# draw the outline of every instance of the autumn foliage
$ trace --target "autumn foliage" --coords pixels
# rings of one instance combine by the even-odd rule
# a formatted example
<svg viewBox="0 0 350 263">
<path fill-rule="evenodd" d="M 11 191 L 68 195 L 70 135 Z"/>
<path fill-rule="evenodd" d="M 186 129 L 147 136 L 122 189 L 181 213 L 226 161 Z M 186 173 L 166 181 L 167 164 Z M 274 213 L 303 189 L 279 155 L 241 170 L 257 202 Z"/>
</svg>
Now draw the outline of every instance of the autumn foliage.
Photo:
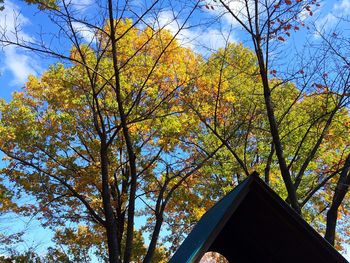
<svg viewBox="0 0 350 263">
<path fill-rule="evenodd" d="M 45 258 L 46 262 L 85 262 L 93 257 L 112 262 L 165 262 L 198 220 L 214 203 L 240 183 L 253 171 L 257 171 L 272 188 L 321 233 L 326 232 L 327 208 L 332 207 L 339 219 L 336 244 L 339 248 L 348 241 L 349 198 L 344 196 L 337 208 L 334 197 L 343 195 L 344 191 L 335 194 L 335 188 L 345 183 L 349 157 L 350 120 L 347 105 L 348 83 L 344 79 L 346 68 L 337 75 L 326 70 L 310 72 L 309 68 L 297 68 L 288 78 L 269 64 L 269 45 L 283 46 L 290 36 L 305 27 L 304 20 L 295 14 L 306 11 L 311 17 L 318 1 L 289 1 L 285 0 L 263 6 L 260 19 L 242 19 L 231 12 L 240 25 L 253 38 L 253 50 L 243 45 L 229 42 L 206 57 L 181 44 L 175 33 L 161 27 L 139 26 L 138 20 L 126 18 L 114 19 L 112 13 L 101 28 L 93 28 L 94 40 L 90 43 L 73 41 L 69 55 L 62 56 L 68 63 L 55 63 L 39 76 L 30 76 L 23 89 L 14 93 L 10 101 L 0 100 L 0 149 L 4 155 L 5 166 L 1 168 L 0 213 L 15 213 L 25 216 L 36 216 L 42 225 L 54 231 L 53 245 Z M 220 7 L 230 10 L 225 1 L 199 1 L 194 9 L 213 13 Z M 55 1 L 27 1 L 42 9 L 60 13 Z"/>
</svg>

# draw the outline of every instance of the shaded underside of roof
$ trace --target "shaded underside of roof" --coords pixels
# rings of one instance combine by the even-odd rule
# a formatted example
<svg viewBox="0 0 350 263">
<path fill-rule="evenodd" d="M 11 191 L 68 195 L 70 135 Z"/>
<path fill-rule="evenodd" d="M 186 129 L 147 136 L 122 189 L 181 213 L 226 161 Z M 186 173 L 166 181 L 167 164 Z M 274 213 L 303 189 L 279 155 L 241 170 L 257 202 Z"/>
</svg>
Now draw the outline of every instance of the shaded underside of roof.
<svg viewBox="0 0 350 263">
<path fill-rule="evenodd" d="M 348 262 L 326 241 L 260 179 L 255 174 L 247 179 L 222 199 L 203 216 L 173 256 L 169 263 L 187 263 L 198 262 L 205 252 L 210 251 L 218 252 L 226 257 L 230 263 L 252 263 L 257 262 L 262 263 L 266 262 L 273 263 L 277 262 L 290 263 L 294 262 L 343 263 Z"/>
<path fill-rule="evenodd" d="M 238 186 L 210 209 L 202 217 L 174 255 L 169 263 L 194 262 L 198 259 L 199 255 L 203 255 L 206 251 L 210 242 L 214 240 L 213 238 L 217 235 L 219 230 L 218 226 L 224 226 L 224 221 L 228 220 L 231 215 L 230 211 L 234 210 L 236 207 L 232 207 L 239 203 L 237 200 L 242 197 L 242 191 L 250 180 L 246 180 Z"/>
</svg>

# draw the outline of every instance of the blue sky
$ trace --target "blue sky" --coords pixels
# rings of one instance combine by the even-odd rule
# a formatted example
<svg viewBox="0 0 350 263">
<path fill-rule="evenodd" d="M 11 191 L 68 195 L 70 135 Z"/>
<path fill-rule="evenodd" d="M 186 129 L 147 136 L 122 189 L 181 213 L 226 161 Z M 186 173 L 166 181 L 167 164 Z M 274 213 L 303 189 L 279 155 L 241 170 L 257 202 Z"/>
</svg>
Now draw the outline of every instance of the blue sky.
<svg viewBox="0 0 350 263">
<path fill-rule="evenodd" d="M 15 47 L 6 47 L 1 51 L 0 68 L 1 77 L 0 80 L 0 96 L 6 100 L 10 99 L 12 92 L 21 88 L 25 82 L 29 74 L 38 75 L 46 69 L 48 65 L 55 62 L 56 60 L 38 56 Z M 237 23 L 233 22 L 230 15 L 224 15 L 220 23 L 216 23 L 211 25 L 195 26 L 184 30 L 178 35 L 178 39 L 185 45 L 192 48 L 201 53 L 207 53 L 225 45 L 226 39 L 232 42 L 246 42 L 248 36 L 237 29 Z M 20 37 L 27 40 L 38 40 L 40 31 L 55 33 L 57 29 L 50 21 L 45 14 L 40 13 L 34 6 L 28 6 L 21 1 L 7 0 L 5 3 L 5 9 L 0 17 L 0 23 L 1 27 L 6 27 L 8 32 L 13 32 L 16 23 L 22 24 L 21 28 Z M 321 2 L 321 5 L 313 17 L 317 18 L 317 24 L 319 27 L 332 28 L 337 22 L 337 16 L 346 15 L 350 15 L 350 0 L 331 0 Z M 183 22 L 183 16 L 174 21 L 174 13 L 170 10 L 165 9 L 157 15 L 159 22 L 172 32 L 176 32 L 178 28 Z M 201 12 L 197 12 L 193 19 L 188 23 L 192 26 L 199 21 L 207 23 L 211 23 L 214 16 L 219 14 L 221 10 L 207 10 L 203 7 Z M 73 3 L 83 15 L 91 13 L 93 8 L 89 7 L 93 2 L 93 0 L 84 0 L 82 1 L 74 0 Z M 92 32 L 77 23 L 76 28 L 81 29 L 81 35 L 88 40 L 92 37 Z M 302 43 L 305 36 L 302 31 L 294 36 L 293 40 Z"/>
<path fill-rule="evenodd" d="M 238 29 L 237 23 L 233 21 L 229 15 L 223 15 L 221 21 L 208 26 L 222 10 L 208 10 L 202 7 L 189 22 L 189 25 L 194 25 L 201 21 L 203 26 L 198 26 L 190 27 L 182 31 L 178 36 L 178 40 L 185 45 L 206 56 L 213 50 L 224 46 L 227 40 L 233 42 L 242 42 L 246 43 L 248 36 Z M 19 90 L 23 87 L 29 75 L 32 74 L 38 76 L 51 64 L 57 62 L 55 59 L 27 52 L 16 47 L 7 46 L 0 50 L 0 97 L 6 100 L 10 100 L 12 92 Z M 6 28 L 9 33 L 9 38 L 14 37 L 12 33 L 15 29 L 16 22 L 22 25 L 19 35 L 22 38 L 29 41 L 34 41 L 41 37 L 38 33 L 43 32 L 57 33 L 57 27 L 48 19 L 46 15 L 41 13 L 33 6 L 28 6 L 21 1 L 5 0 L 5 9 L 0 16 L 0 28 Z M 328 0 L 319 3 L 322 5 L 315 11 L 313 18 L 309 18 L 307 22 L 311 23 L 312 19 L 317 20 L 316 27 L 330 30 L 337 25 L 337 17 L 350 15 L 350 0 Z M 32 220 L 28 226 L 25 218 L 18 218 L 18 223 L 16 228 L 21 227 L 25 227 L 29 229 L 28 240 L 39 240 L 40 246 L 45 247 L 49 242 L 50 236 L 49 231 L 41 228 L 35 220 Z M 174 16 L 182 12 L 178 10 L 174 13 L 169 9 L 165 9 L 157 15 L 157 19 L 160 25 L 175 33 L 183 22 L 186 12 L 182 14 L 174 21 Z M 83 16 L 94 16 L 93 0 L 74 0 L 72 2 L 76 12 Z M 291 37 L 284 45 L 290 45 L 293 43 L 300 46 L 308 36 L 305 28 Z M 76 22 L 75 27 L 80 30 L 81 38 L 90 41 L 93 36 L 93 32 Z M 70 45 L 66 42 L 57 43 L 56 48 L 68 51 Z M 232 4 L 232 8 L 240 8 L 238 1 Z M 317 35 L 313 35 L 312 38 L 317 42 Z M 44 36 L 46 41 L 50 39 L 49 35 Z M 0 167 L 4 164 L 0 162 Z"/>
</svg>

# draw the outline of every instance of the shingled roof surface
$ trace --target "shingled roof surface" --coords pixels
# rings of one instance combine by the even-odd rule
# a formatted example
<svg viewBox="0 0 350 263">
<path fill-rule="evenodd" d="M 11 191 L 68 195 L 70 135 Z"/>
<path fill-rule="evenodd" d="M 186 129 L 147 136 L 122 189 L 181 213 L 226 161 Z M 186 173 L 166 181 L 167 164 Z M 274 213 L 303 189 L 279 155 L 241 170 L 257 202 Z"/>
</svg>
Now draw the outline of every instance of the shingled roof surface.
<svg viewBox="0 0 350 263">
<path fill-rule="evenodd" d="M 261 180 L 256 173 L 254 173 L 244 181 L 212 207 L 203 216 L 173 256 L 169 263 L 187 263 L 198 262 L 204 254 L 209 251 L 218 252 L 227 258 L 230 263 L 273 263 L 277 262 L 284 263 L 314 263 L 344 263 L 349 262 L 325 240 L 288 205 Z"/>
</svg>

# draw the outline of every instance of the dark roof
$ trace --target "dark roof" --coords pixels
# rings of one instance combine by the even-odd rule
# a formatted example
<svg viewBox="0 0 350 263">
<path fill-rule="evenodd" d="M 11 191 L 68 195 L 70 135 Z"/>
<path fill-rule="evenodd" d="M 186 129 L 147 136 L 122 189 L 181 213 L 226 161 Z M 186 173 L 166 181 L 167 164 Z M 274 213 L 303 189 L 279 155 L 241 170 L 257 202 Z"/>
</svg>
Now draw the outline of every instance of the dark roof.
<svg viewBox="0 0 350 263">
<path fill-rule="evenodd" d="M 218 252 L 226 257 L 232 263 L 268 262 L 295 263 L 311 262 L 324 263 L 344 263 L 349 262 L 324 239 L 268 186 L 258 177 L 257 173 L 254 173 L 244 181 L 206 212 L 173 256 L 169 263 L 187 263 L 198 262 L 204 254 L 209 251 Z"/>
</svg>

